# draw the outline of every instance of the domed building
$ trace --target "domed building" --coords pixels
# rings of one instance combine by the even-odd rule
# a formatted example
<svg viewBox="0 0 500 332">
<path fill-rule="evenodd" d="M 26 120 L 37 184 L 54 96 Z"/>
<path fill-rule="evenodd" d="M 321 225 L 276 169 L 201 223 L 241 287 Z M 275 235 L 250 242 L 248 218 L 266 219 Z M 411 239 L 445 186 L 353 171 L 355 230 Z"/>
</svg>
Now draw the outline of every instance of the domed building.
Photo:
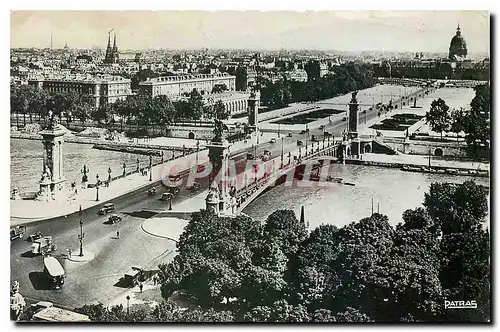
<svg viewBox="0 0 500 332">
<path fill-rule="evenodd" d="M 459 25 L 458 25 L 457 29 L 456 34 L 452 39 L 450 43 L 449 52 L 449 60 L 456 61 L 460 61 L 466 58 L 467 56 L 467 48 L 465 40 L 461 34 L 461 31 Z"/>
</svg>

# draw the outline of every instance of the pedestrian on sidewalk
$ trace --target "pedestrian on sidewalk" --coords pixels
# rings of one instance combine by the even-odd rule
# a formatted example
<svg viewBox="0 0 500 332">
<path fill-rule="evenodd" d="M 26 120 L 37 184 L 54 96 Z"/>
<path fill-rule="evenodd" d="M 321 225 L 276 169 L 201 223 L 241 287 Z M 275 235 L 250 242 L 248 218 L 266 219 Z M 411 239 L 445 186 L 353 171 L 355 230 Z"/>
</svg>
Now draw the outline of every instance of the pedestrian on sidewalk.
<svg viewBox="0 0 500 332">
<path fill-rule="evenodd" d="M 117 239 L 121 238 L 120 237 L 120 232 L 118 231 L 117 230 L 116 235 Z"/>
<path fill-rule="evenodd" d="M 143 283 L 141 282 L 139 286 L 140 290 L 141 294 L 143 290 Z"/>
<path fill-rule="evenodd" d="M 71 260 L 72 254 L 72 250 L 70 249 L 68 249 L 68 255 Z"/>
</svg>

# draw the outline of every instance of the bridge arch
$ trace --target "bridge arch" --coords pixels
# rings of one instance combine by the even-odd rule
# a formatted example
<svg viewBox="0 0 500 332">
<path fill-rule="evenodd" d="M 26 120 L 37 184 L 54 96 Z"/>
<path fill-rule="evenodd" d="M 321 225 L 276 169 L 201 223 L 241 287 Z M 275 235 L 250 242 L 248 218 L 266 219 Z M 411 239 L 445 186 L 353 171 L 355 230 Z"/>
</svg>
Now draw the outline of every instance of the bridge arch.
<svg viewBox="0 0 500 332">
<path fill-rule="evenodd" d="M 195 139 L 195 134 L 193 132 L 189 132 L 188 137 L 188 139 Z"/>
<path fill-rule="evenodd" d="M 440 148 L 436 148 L 434 151 L 434 155 L 437 156 L 442 157 L 444 154 L 442 149 Z"/>
</svg>

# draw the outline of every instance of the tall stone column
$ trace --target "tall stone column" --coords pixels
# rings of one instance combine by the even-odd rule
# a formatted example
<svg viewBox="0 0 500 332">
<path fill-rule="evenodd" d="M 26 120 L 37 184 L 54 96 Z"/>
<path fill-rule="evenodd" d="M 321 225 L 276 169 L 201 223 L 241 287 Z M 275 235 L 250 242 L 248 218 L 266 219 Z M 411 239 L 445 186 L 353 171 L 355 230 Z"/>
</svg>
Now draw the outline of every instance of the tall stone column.
<svg viewBox="0 0 500 332">
<path fill-rule="evenodd" d="M 260 103 L 260 92 L 256 91 L 258 92 L 251 92 L 250 96 L 247 102 L 248 106 L 248 124 L 250 127 L 254 127 L 254 131 L 258 131 L 258 110 Z"/>
<path fill-rule="evenodd" d="M 38 196 L 38 200 L 54 200 L 68 197 L 64 185 L 65 180 L 63 165 L 63 152 L 64 140 L 63 135 L 67 132 L 59 125 L 54 125 L 52 118 L 48 128 L 39 133 L 43 136 L 42 142 L 44 150 L 43 153 L 43 164 L 42 177 L 40 181 L 40 190 Z"/>
<path fill-rule="evenodd" d="M 352 98 L 349 104 L 349 110 L 348 133 L 348 138 L 350 141 L 350 147 L 351 155 L 360 155 L 360 142 L 358 130 L 359 118 L 358 120 L 359 106 L 357 99 L 357 92 L 352 93 Z"/>
</svg>

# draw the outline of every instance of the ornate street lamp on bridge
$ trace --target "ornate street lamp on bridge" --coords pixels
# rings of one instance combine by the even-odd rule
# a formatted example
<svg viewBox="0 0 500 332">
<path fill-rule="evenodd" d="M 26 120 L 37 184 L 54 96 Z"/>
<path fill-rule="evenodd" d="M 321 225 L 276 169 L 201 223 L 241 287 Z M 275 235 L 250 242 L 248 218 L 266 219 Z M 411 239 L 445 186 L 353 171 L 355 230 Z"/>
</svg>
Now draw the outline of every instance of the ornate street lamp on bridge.
<svg viewBox="0 0 500 332">
<path fill-rule="evenodd" d="M 78 236 L 78 237 L 80 244 L 80 251 L 79 256 L 82 257 L 83 255 L 83 240 L 85 235 L 83 232 L 83 224 L 84 222 L 82 218 L 82 209 L 80 204 L 79 213 L 79 219 L 80 233 Z"/>
<path fill-rule="evenodd" d="M 283 165 L 284 153 L 284 149 L 283 145 L 284 143 L 284 139 L 285 138 L 281 137 L 281 164 L 280 169 L 283 169 Z"/>
<path fill-rule="evenodd" d="M 149 176 L 150 174 L 149 178 L 149 181 L 152 181 L 152 155 L 149 155 Z"/>
<path fill-rule="evenodd" d="M 96 201 L 99 201 L 99 176 L 97 173 L 96 178 L 96 186 L 95 184 L 96 190 Z"/>
</svg>

